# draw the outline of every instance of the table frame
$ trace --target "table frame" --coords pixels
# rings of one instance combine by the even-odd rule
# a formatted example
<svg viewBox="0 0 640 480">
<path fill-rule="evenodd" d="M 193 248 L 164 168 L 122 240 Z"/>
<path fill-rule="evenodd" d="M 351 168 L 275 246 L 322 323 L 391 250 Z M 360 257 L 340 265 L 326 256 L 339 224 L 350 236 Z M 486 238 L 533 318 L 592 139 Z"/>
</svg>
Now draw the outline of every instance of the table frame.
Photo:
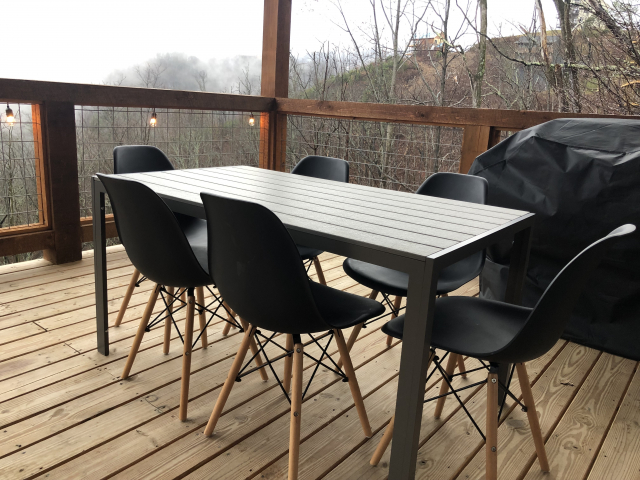
<svg viewBox="0 0 640 480">
<path fill-rule="evenodd" d="M 325 236 L 319 232 L 304 231 L 288 228 L 295 242 L 341 255 L 400 270 L 409 274 L 409 285 L 405 318 L 405 333 L 403 342 L 395 416 L 394 439 L 392 444 L 389 479 L 413 479 L 415 474 L 427 371 L 426 367 L 429 351 L 438 274 L 444 268 L 472 254 L 500 241 L 514 238 L 505 301 L 515 304 L 520 304 L 528 264 L 534 214 L 528 213 L 500 226 L 420 260 Z M 97 337 L 98 351 L 104 355 L 109 355 L 105 214 L 105 188 L 95 175 L 91 182 L 92 195 Z M 205 219 L 204 207 L 170 198 L 163 198 L 173 211 Z M 506 367 L 501 373 L 504 379 L 506 375 Z"/>
</svg>

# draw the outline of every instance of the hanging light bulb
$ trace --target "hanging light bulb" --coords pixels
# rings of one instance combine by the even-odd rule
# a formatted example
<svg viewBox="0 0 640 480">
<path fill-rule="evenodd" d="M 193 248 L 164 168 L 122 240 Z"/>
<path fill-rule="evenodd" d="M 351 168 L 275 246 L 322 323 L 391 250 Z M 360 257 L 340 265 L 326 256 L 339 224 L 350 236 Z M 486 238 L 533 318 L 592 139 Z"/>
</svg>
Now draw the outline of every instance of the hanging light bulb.
<svg viewBox="0 0 640 480">
<path fill-rule="evenodd" d="M 15 121 L 15 118 L 12 109 L 10 108 L 8 103 L 7 102 L 6 116 L 6 120 L 9 125 L 9 126 L 13 126 Z"/>
<path fill-rule="evenodd" d="M 151 127 L 155 127 L 157 124 L 157 117 L 155 109 L 154 109 L 151 117 L 150 122 Z"/>
<path fill-rule="evenodd" d="M 249 119 L 249 124 L 252 128 L 255 124 L 255 119 L 253 113 L 251 113 Z"/>
</svg>

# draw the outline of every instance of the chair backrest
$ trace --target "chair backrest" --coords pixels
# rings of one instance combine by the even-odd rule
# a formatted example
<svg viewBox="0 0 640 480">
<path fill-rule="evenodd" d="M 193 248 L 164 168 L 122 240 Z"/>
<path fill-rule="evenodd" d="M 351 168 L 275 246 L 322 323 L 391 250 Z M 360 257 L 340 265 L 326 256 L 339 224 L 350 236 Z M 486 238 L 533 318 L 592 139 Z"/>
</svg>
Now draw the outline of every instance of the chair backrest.
<svg viewBox="0 0 640 480">
<path fill-rule="evenodd" d="M 567 264 L 554 279 L 540 298 L 520 332 L 500 353 L 500 355 L 513 358 L 512 362 L 528 361 L 536 358 L 549 351 L 558 340 L 563 332 L 586 283 L 590 276 L 600 263 L 610 247 L 622 237 L 635 231 L 636 227 L 630 223 L 616 229 L 606 236 L 587 247 Z"/>
<path fill-rule="evenodd" d="M 326 331 L 332 329 L 323 320 L 317 308 L 309 284 L 309 280 L 296 246 L 288 231 L 276 215 L 264 206 L 254 203 L 216 195 L 201 193 L 207 218 L 209 250 L 209 271 L 216 281 L 216 285 L 226 302 L 244 320 L 257 327 L 276 332 L 296 334 Z"/>
<path fill-rule="evenodd" d="M 140 145 L 115 146 L 113 153 L 114 159 L 114 174 L 138 173 L 173 170 L 174 168 L 170 161 L 162 151 L 154 146 Z"/>
<path fill-rule="evenodd" d="M 307 156 L 298 162 L 296 166 L 291 171 L 291 173 L 301 175 L 318 178 L 343 182 L 348 184 L 349 178 L 349 163 L 342 159 L 320 156 Z"/>
<path fill-rule="evenodd" d="M 179 287 L 190 287 L 203 286 L 212 283 L 211 278 L 199 263 L 184 234 L 175 216 L 163 200 L 152 190 L 142 183 L 112 175 L 97 174 L 109 196 L 113 210 L 118 234 L 132 263 L 144 276 L 161 285 Z"/>
<path fill-rule="evenodd" d="M 419 194 L 442 198 L 469 202 L 481 204 L 486 204 L 488 196 L 488 183 L 485 178 L 463 174 L 444 172 L 440 172 L 432 175 L 425 180 L 421 186 L 417 189 L 416 193 Z M 479 275 L 483 268 L 486 254 L 484 250 L 460 261 L 465 263 L 465 271 L 468 271 L 471 278 Z"/>
<path fill-rule="evenodd" d="M 485 178 L 463 174 L 444 172 L 440 172 L 432 175 L 425 180 L 421 186 L 417 189 L 416 193 L 426 195 L 442 198 L 469 202 L 481 204 L 485 204 L 488 196 L 488 183 Z"/>
</svg>

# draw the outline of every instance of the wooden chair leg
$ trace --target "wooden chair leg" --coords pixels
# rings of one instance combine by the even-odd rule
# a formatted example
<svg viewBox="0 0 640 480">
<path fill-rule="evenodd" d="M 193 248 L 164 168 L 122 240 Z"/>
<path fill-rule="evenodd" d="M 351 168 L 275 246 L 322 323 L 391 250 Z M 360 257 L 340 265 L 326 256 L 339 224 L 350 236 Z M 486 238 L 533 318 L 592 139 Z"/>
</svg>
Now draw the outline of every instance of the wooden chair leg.
<svg viewBox="0 0 640 480">
<path fill-rule="evenodd" d="M 322 268 L 319 260 L 316 256 L 313 260 L 314 265 L 318 279 L 320 284 L 326 285 L 326 282 Z"/>
<path fill-rule="evenodd" d="M 231 367 L 227 378 L 221 390 L 203 435 L 208 437 L 211 436 L 220 417 L 231 390 L 249 349 L 250 341 L 255 331 L 254 326 L 246 329 L 237 354 Z"/>
<path fill-rule="evenodd" d="M 222 334 L 223 336 L 227 336 L 233 324 L 226 322 L 223 328 Z"/>
<path fill-rule="evenodd" d="M 116 328 L 120 325 L 128 307 L 129 302 L 137 282 L 140 276 L 140 272 L 134 268 L 134 271 L 131 277 L 130 283 L 128 287 L 124 297 L 119 311 L 115 323 Z"/>
<path fill-rule="evenodd" d="M 235 315 L 234 313 L 226 303 L 227 302 L 223 302 L 223 304 L 227 310 L 228 314 L 228 318 L 229 322 L 226 322 L 223 328 L 222 334 L 223 336 L 227 336 L 231 328 L 236 326 L 233 323 Z"/>
<path fill-rule="evenodd" d="M 160 290 L 160 285 L 156 285 L 150 295 L 140 323 L 122 374 L 122 379 L 128 378 L 129 374 L 138 351 L 148 323 L 154 309 Z"/>
<path fill-rule="evenodd" d="M 364 326 L 364 322 L 355 326 L 352 330 L 349 338 L 346 343 L 346 347 L 349 352 L 355 343 L 360 332 Z M 342 358 L 340 357 L 336 363 L 339 368 L 342 368 Z"/>
<path fill-rule="evenodd" d="M 174 287 L 166 287 L 167 291 L 169 295 L 168 302 L 168 314 L 166 320 L 165 318 L 164 333 L 163 352 L 165 355 L 169 354 L 171 337 L 172 322 L 173 304 L 171 303 L 173 299 L 171 297 L 174 293 Z"/>
<path fill-rule="evenodd" d="M 284 362 L 283 387 L 286 392 L 290 392 L 292 369 L 293 355 L 285 357 Z M 293 342 L 293 334 L 287 334 L 285 348 L 289 351 L 293 350 L 294 345 Z"/>
<path fill-rule="evenodd" d="M 268 381 L 268 375 L 265 368 L 260 354 L 258 353 L 259 349 L 255 341 L 255 337 L 252 335 L 250 342 L 250 348 L 253 356 L 255 356 L 254 362 L 259 369 L 259 373 L 263 381 Z M 251 327 L 247 322 L 240 318 L 241 326 L 246 330 Z"/>
<path fill-rule="evenodd" d="M 201 337 L 202 348 L 207 348 L 208 344 L 206 328 L 206 313 L 204 309 L 205 304 L 204 295 L 204 291 L 203 287 L 196 287 L 196 300 L 198 304 L 202 309 L 198 315 L 201 334 L 200 339 Z"/>
<path fill-rule="evenodd" d="M 393 431 L 395 415 L 393 415 L 386 429 L 381 440 L 378 445 L 370 461 L 370 465 L 377 466 L 389 445 L 392 439 L 393 435 Z"/>
<path fill-rule="evenodd" d="M 182 294 L 181 296 L 181 300 L 185 305 L 187 302 L 186 289 L 185 289 Z"/>
<path fill-rule="evenodd" d="M 457 364 L 457 359 L 458 355 L 450 352 L 446 367 L 444 372 L 450 377 L 453 373 Z M 440 397 L 437 401 L 434 413 L 434 418 L 438 419 L 441 415 L 447 397 Z M 449 387 L 446 381 L 442 379 L 440 388 L 439 395 L 444 395 L 449 391 Z"/>
<path fill-rule="evenodd" d="M 348 379 L 349 385 L 354 402 L 365 436 L 370 437 L 372 436 L 372 432 L 367 415 L 366 410 L 352 363 L 341 329 L 334 329 L 334 334 L 342 362 L 344 366 L 344 371 Z"/>
<path fill-rule="evenodd" d="M 526 367 L 523 363 L 518 363 L 516 368 L 525 406 L 527 410 L 527 414 L 540 466 L 543 472 L 549 472 L 550 468 L 546 454 L 544 442 L 542 435 L 538 417 Z"/>
<path fill-rule="evenodd" d="M 188 400 L 189 394 L 190 372 L 194 325 L 195 305 L 195 300 L 192 289 L 187 297 L 187 306 L 186 321 L 184 333 L 184 341 L 183 358 L 179 413 L 179 420 L 184 422 L 187 418 Z"/>
<path fill-rule="evenodd" d="M 357 325 L 353 328 L 349 338 L 347 342 L 347 349 L 349 353 L 358 337 L 360 332 L 364 326 L 364 323 L 362 323 Z M 373 289 L 368 298 L 375 300 L 379 292 L 374 290 Z M 342 360 L 340 357 L 336 363 L 339 368 L 343 367 L 342 366 Z"/>
<path fill-rule="evenodd" d="M 459 370 L 463 379 L 467 379 L 466 368 L 464 360 L 464 359 L 462 355 L 458 355 L 458 359 L 457 361 Z"/>
<path fill-rule="evenodd" d="M 303 363 L 303 346 L 301 342 L 294 345 L 293 364 L 293 376 L 291 398 L 290 430 L 289 451 L 288 480 L 298 480 L 299 455 L 300 436 L 301 420 L 302 391 Z"/>
<path fill-rule="evenodd" d="M 395 415 L 394 415 L 386 429 L 384 434 L 373 455 L 369 463 L 373 466 L 377 466 L 389 445 L 391 441 L 393 436 L 393 432 Z M 435 355 L 435 351 L 431 350 L 426 370 L 428 371 L 432 360 Z"/>
<path fill-rule="evenodd" d="M 487 385 L 487 400 L 486 423 L 486 444 L 485 448 L 486 452 L 486 480 L 497 480 L 497 457 L 498 411 L 498 373 L 489 373 Z"/>
<path fill-rule="evenodd" d="M 394 311 L 391 315 L 390 321 L 397 317 L 396 313 L 399 309 L 401 305 L 402 297 L 398 296 L 396 296 L 393 305 Z M 393 337 L 389 335 L 387 338 L 386 343 L 388 347 L 390 347 L 393 341 Z"/>
</svg>

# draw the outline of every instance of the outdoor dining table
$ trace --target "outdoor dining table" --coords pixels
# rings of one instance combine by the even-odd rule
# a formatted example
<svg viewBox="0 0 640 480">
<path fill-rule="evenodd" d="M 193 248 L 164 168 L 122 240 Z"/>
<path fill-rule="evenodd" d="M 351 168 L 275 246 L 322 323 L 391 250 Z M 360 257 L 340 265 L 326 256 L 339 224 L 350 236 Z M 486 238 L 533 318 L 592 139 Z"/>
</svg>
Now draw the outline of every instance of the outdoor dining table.
<svg viewBox="0 0 640 480">
<path fill-rule="evenodd" d="M 426 380 L 426 367 L 429 350 L 438 275 L 443 268 L 499 241 L 513 240 L 506 296 L 506 302 L 519 304 L 528 261 L 534 215 L 527 212 L 420 195 L 354 184 L 348 184 L 245 166 L 220 167 L 120 175 L 145 184 L 159 195 L 173 211 L 200 218 L 206 217 L 199 193 L 207 192 L 260 203 L 273 211 L 282 221 L 296 243 L 409 273 L 409 284 L 396 407 L 395 423 L 389 474 L 390 479 L 414 479 Z M 105 189 L 97 177 L 92 177 L 92 188 L 97 334 L 98 350 L 104 355 L 109 355 L 105 217 Z"/>
</svg>

